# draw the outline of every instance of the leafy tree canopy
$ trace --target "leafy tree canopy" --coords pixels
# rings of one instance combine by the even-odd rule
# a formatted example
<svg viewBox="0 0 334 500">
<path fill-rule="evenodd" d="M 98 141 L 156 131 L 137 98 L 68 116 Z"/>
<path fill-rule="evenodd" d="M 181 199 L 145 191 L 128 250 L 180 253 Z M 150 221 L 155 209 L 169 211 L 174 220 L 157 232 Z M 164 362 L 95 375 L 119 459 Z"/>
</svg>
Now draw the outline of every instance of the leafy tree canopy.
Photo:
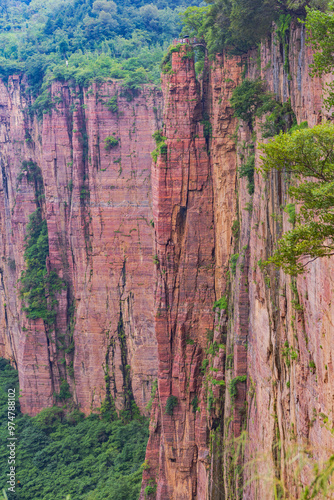
<svg viewBox="0 0 334 500">
<path fill-rule="evenodd" d="M 329 0 L 311 0 L 307 1 L 297 0 L 206 0 L 209 5 L 205 7 L 189 7 L 182 15 L 184 23 L 184 32 L 201 37 L 205 39 L 210 53 L 221 52 L 226 46 L 233 54 L 241 54 L 247 51 L 261 41 L 270 31 L 273 21 L 277 20 L 283 15 L 290 15 L 296 18 L 305 16 L 307 7 L 318 9 L 326 9 Z"/>
<path fill-rule="evenodd" d="M 312 75 L 322 76 L 327 73 L 333 73 L 334 69 L 334 54 L 333 50 L 334 44 L 334 26 L 333 3 L 330 10 L 323 12 L 313 9 L 308 9 L 308 12 L 306 20 L 306 27 L 308 35 L 308 40 L 315 52 L 314 57 L 314 62 L 312 66 Z M 327 96 L 325 100 L 325 104 L 328 109 L 334 105 L 334 83 L 327 84 Z"/>
<path fill-rule="evenodd" d="M 27 74 L 30 87 L 35 95 L 39 93 L 42 83 L 47 83 L 53 78 L 72 79 L 78 83 L 85 84 L 95 78 L 103 79 L 107 77 L 123 78 L 131 72 L 133 68 L 126 68 L 126 62 L 132 58 L 132 64 L 145 73 L 145 79 L 158 83 L 160 74 L 159 64 L 162 58 L 164 50 L 173 38 L 179 35 L 180 29 L 179 12 L 190 4 L 199 5 L 200 0 L 120 0 L 116 2 L 112 0 L 2 0 L 0 6 L 0 76 L 5 79 L 11 74 L 23 71 Z M 78 66 L 82 72 L 78 76 Z"/>
<path fill-rule="evenodd" d="M 261 158 L 263 163 L 261 170 L 265 173 L 274 169 L 287 174 L 291 175 L 292 185 L 288 191 L 299 209 L 291 221 L 294 227 L 290 231 L 286 232 L 278 242 L 277 249 L 274 254 L 268 261 L 281 268 L 289 274 L 296 275 L 305 271 L 305 267 L 309 262 L 321 257 L 334 255 L 334 125 L 326 123 L 310 129 L 303 129 L 290 133 L 282 133 L 267 144 L 262 144 L 261 148 L 265 155 Z"/>
<path fill-rule="evenodd" d="M 75 409 L 70 412 L 59 407 L 47 408 L 33 418 L 21 414 L 18 397 L 16 403 L 15 434 L 17 438 L 16 445 L 16 494 L 7 491 L 8 500 L 62 500 L 71 494 L 71 500 L 138 500 L 141 485 L 142 471 L 148 437 L 148 419 L 141 418 L 125 424 L 120 421 L 109 421 L 95 414 L 85 418 L 79 410 Z M 19 393 L 17 371 L 9 365 L 8 361 L 0 358 L 0 489 L 7 489 L 8 471 L 8 388 L 15 388 L 17 397 Z"/>
</svg>

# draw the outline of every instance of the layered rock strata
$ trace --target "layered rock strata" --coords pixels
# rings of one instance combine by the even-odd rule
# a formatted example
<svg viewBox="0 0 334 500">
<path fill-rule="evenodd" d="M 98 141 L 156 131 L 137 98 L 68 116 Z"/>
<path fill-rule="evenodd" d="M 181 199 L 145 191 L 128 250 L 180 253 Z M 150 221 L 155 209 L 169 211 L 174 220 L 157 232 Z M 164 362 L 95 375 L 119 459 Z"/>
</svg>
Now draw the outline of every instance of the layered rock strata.
<svg viewBox="0 0 334 500">
<path fill-rule="evenodd" d="M 16 76 L 8 81 L 8 87 L 1 85 L 1 144 L 0 153 L 2 184 L 1 199 L 1 256 L 2 262 L 1 355 L 11 358 L 18 367 L 22 393 L 21 404 L 23 411 L 34 414 L 53 403 L 63 381 L 68 381 L 75 402 L 86 413 L 114 399 L 117 410 L 130 409 L 134 401 L 144 413 L 151 391 L 151 386 L 157 372 L 157 352 L 153 317 L 153 292 L 155 284 L 153 260 L 154 254 L 151 190 L 151 152 L 154 147 L 152 133 L 160 127 L 162 101 L 160 92 L 148 86 L 131 100 L 118 83 L 95 85 L 85 90 L 58 83 L 52 84 L 50 108 L 39 121 L 28 113 L 30 103 L 26 101 L 23 82 Z M 27 173 L 22 166 L 24 161 L 32 161 L 40 168 L 43 179 L 45 198 L 42 202 L 43 217 L 47 220 L 49 244 L 48 269 L 56 270 L 65 283 L 65 289 L 57 295 L 58 306 L 55 325 L 51 329 L 42 319 L 29 321 L 21 309 L 18 280 L 24 267 L 25 228 L 30 214 L 36 209 L 34 183 L 27 182 Z M 110 148 L 106 142 L 108 137 L 115 139 Z"/>
<path fill-rule="evenodd" d="M 162 78 L 165 103 L 164 117 L 167 152 L 153 167 L 153 191 L 157 254 L 158 293 L 156 300 L 156 329 L 159 358 L 159 379 L 158 394 L 153 411 L 142 494 L 143 499 L 146 486 L 156 485 L 156 499 L 251 499 L 274 498 L 274 490 L 286 489 L 294 495 L 300 495 L 302 486 L 312 482 L 312 463 L 322 464 L 333 453 L 332 416 L 333 379 L 332 354 L 333 326 L 331 308 L 333 259 L 322 259 L 310 264 L 309 272 L 295 281 L 280 272 L 261 270 L 258 264 L 272 254 L 277 240 L 290 226 L 284 207 L 290 201 L 284 177 L 274 173 L 266 180 L 255 172 L 255 193 L 250 195 L 246 179 L 236 175 L 246 156 L 255 152 L 255 167 L 260 166 L 261 119 L 256 122 L 253 130 L 243 123 L 237 124 L 229 103 L 232 91 L 241 80 L 242 67 L 246 67 L 245 76 L 252 79 L 261 77 L 282 103 L 289 99 L 298 121 L 307 121 L 310 127 L 326 118 L 322 105 L 322 82 L 309 76 L 312 53 L 305 43 L 304 28 L 291 26 L 288 59 L 274 36 L 261 47 L 261 65 L 256 51 L 243 58 L 218 58 L 205 73 L 199 89 L 187 56 L 188 46 L 172 54 L 172 72 Z M 177 234 L 193 234 L 187 201 L 192 199 L 184 187 L 196 171 L 190 142 L 196 129 L 196 140 L 203 138 L 198 128 L 190 128 L 200 121 L 207 127 L 208 113 L 212 129 L 207 138 L 208 160 L 209 181 L 196 196 L 211 195 L 213 200 L 211 215 L 214 222 L 214 277 L 208 259 L 206 278 L 208 287 L 213 286 L 213 294 L 207 294 L 199 311 L 194 290 L 191 304 L 187 294 L 180 294 L 201 267 L 190 255 L 196 251 L 199 233 L 206 239 L 205 248 L 211 250 L 210 214 L 203 210 L 196 226 L 191 253 Z M 305 458 L 311 449 L 314 458 L 295 477 L 289 461 L 298 452 Z M 215 305 L 215 316 L 209 325 L 201 313 L 209 310 L 210 300 L 223 299 Z M 172 415 L 167 415 L 169 396 L 176 396 L 177 402 Z M 189 330 L 188 321 L 196 318 L 195 325 Z M 201 332 L 202 324 L 207 330 L 207 340 Z M 179 152 L 188 149 L 188 160 Z M 202 157 L 201 144 L 195 144 L 198 152 Z M 196 374 L 196 386 L 192 382 L 192 373 Z M 197 209 L 207 206 L 204 199 Z M 195 415 L 191 403 L 196 401 Z M 175 158 L 175 138 L 178 154 Z"/>
<path fill-rule="evenodd" d="M 171 55 L 171 71 L 163 74 L 164 125 L 159 140 L 156 164 L 149 154 L 155 147 L 151 134 L 162 127 L 162 94 L 147 87 L 129 103 L 119 84 L 110 83 L 84 91 L 54 82 L 49 110 L 40 122 L 25 112 L 28 105 L 19 76 L 0 86 L 0 152 L 2 187 L 0 192 L 1 258 L 0 353 L 18 365 L 24 411 L 33 414 L 53 403 L 67 380 L 74 400 L 87 413 L 99 406 L 132 412 L 135 402 L 143 412 L 150 397 L 152 381 L 158 375 L 158 389 L 152 407 L 150 431 L 141 499 L 149 494 L 160 500 L 208 499 L 217 500 L 242 498 L 253 500 L 274 497 L 274 484 L 296 496 L 313 478 L 312 462 L 323 463 L 333 452 L 333 259 L 320 259 L 309 265 L 309 272 L 295 280 L 273 270 L 263 272 L 258 264 L 272 254 L 278 237 L 291 227 L 283 207 L 290 202 L 284 177 L 273 172 L 266 180 L 255 172 L 255 194 L 249 192 L 246 179 L 237 173 L 247 155 L 255 153 L 255 166 L 260 166 L 261 119 L 252 128 L 234 118 L 229 99 L 243 75 L 252 79 L 261 77 L 282 103 L 289 99 L 299 123 L 306 120 L 311 127 L 327 117 L 322 107 L 322 81 L 309 76 L 312 53 L 306 45 L 303 27 L 291 26 L 288 56 L 274 36 L 261 46 L 261 59 L 255 50 L 242 58 L 222 56 L 206 62 L 202 80 L 196 78 L 192 50 L 188 44 L 177 45 Z M 56 325 L 51 329 L 41 319 L 29 321 L 21 308 L 18 279 L 25 267 L 24 252 L 26 228 L 29 216 L 36 208 L 36 191 L 21 163 L 32 160 L 41 170 L 45 198 L 40 201 L 42 214 L 48 225 L 49 245 L 48 271 L 55 270 L 67 286 L 58 294 Z M 288 460 L 297 452 L 312 451 L 311 463 L 295 478 Z"/>
</svg>

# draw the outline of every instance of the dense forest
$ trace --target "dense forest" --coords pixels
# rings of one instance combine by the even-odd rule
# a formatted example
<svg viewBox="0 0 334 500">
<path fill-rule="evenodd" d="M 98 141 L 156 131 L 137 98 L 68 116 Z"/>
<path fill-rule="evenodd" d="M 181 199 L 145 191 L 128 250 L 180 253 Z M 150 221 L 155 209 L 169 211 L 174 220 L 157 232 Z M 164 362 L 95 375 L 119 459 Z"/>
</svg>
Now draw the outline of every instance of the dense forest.
<svg viewBox="0 0 334 500">
<path fill-rule="evenodd" d="M 172 39 L 178 36 L 183 26 L 183 33 L 204 38 L 211 54 L 219 52 L 226 46 L 231 53 L 242 54 L 259 43 L 271 30 L 273 21 L 281 23 L 284 30 L 284 20 L 304 18 L 309 7 L 325 11 L 329 0 L 312 0 L 308 2 L 295 0 L 216 0 L 208 2 L 177 0 L 169 2 L 162 0 L 152 3 L 146 1 L 80 0 L 31 1 L 5 0 L 0 7 L 0 76 L 5 79 L 11 74 L 22 71 L 27 75 L 30 89 L 34 97 L 45 89 L 52 79 L 69 80 L 84 86 L 93 80 L 102 80 L 106 78 L 124 79 L 125 86 L 134 90 L 144 83 L 152 82 L 160 84 L 160 63 L 164 53 Z"/>
<path fill-rule="evenodd" d="M 55 407 L 43 410 L 38 416 L 32 418 L 22 414 L 19 408 L 19 391 L 17 371 L 5 360 L 0 358 L 0 447 L 1 451 L 0 466 L 0 482 L 2 489 L 6 486 L 8 467 L 7 439 L 8 435 L 8 389 L 16 389 L 16 405 L 17 415 L 15 420 L 17 443 L 16 454 L 17 484 L 16 493 L 7 493 L 9 500 L 24 500 L 41 499 L 50 500 L 63 499 L 70 494 L 72 499 L 101 500 L 127 500 L 137 498 L 139 494 L 148 433 L 148 420 L 141 417 L 128 422 L 123 419 L 112 421 L 95 413 L 85 419 L 81 412 L 74 408 Z"/>
<path fill-rule="evenodd" d="M 42 84 L 46 84 L 53 78 L 72 80 L 84 85 L 93 79 L 114 78 L 124 78 L 131 89 L 148 81 L 159 82 L 160 72 L 159 66 L 164 51 L 173 38 L 179 34 L 181 21 L 179 14 L 188 4 L 199 5 L 199 1 L 187 2 L 176 0 L 169 2 L 162 0 L 152 3 L 145 1 L 120 1 L 116 3 L 111 0 L 76 0 L 70 1 L 57 0 L 5 1 L 0 6 L 0 74 L 4 79 L 15 72 L 23 71 L 27 74 L 30 87 L 34 95 L 40 91 Z M 67 59 L 68 67 L 64 64 Z"/>
</svg>

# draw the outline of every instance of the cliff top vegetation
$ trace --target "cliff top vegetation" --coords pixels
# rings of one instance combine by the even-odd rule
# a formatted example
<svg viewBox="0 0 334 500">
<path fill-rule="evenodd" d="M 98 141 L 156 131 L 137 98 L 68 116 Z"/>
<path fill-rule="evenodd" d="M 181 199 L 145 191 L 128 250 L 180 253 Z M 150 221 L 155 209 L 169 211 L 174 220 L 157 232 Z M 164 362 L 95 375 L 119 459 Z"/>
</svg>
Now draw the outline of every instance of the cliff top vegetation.
<svg viewBox="0 0 334 500">
<path fill-rule="evenodd" d="M 0 77 L 6 80 L 11 74 L 23 72 L 27 75 L 29 86 L 35 96 L 39 93 L 44 82 L 44 87 L 54 78 L 68 80 L 84 85 L 94 79 L 117 78 L 122 79 L 134 75 L 142 83 L 160 81 L 160 64 L 164 51 L 173 38 L 179 34 L 181 28 L 179 13 L 190 5 L 199 5 L 201 0 L 120 0 L 116 2 L 110 0 L 2 0 L 0 4 Z"/>
<path fill-rule="evenodd" d="M 208 6 L 190 6 L 182 15 L 184 26 L 184 32 L 192 36 L 197 36 L 205 39 L 210 54 L 222 52 L 225 47 L 233 54 L 243 54 L 256 45 L 267 36 L 271 29 L 273 21 L 282 22 L 287 15 L 291 19 L 305 18 L 308 8 L 324 11 L 329 6 L 330 0 L 207 0 Z"/>
</svg>

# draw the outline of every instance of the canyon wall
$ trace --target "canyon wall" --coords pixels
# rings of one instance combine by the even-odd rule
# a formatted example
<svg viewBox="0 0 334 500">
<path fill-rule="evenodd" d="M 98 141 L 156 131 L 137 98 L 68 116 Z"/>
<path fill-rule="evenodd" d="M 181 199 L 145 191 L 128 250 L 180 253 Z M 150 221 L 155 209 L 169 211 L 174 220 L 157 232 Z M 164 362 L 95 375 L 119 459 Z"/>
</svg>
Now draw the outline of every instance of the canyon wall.
<svg viewBox="0 0 334 500">
<path fill-rule="evenodd" d="M 229 99 L 243 76 L 253 79 L 261 77 L 281 102 L 290 100 L 298 122 L 307 121 L 310 128 L 328 117 L 322 107 L 322 81 L 308 75 L 313 53 L 305 43 L 305 29 L 291 25 L 288 62 L 283 48 L 274 36 L 262 45 L 260 53 L 253 51 L 243 58 L 220 56 L 206 65 L 200 84 L 196 81 L 188 44 L 176 47 L 171 56 L 172 70 L 163 75 L 165 152 L 153 167 L 153 207 L 157 244 L 157 269 L 158 289 L 155 318 L 159 360 L 158 392 L 151 418 L 151 431 L 143 480 L 142 499 L 148 491 L 158 499 L 268 499 L 287 488 L 291 496 L 299 497 L 302 487 L 312 481 L 314 460 L 321 466 L 333 452 L 333 314 L 331 303 L 333 288 L 333 258 L 321 259 L 310 264 L 307 273 L 295 280 L 273 269 L 262 271 L 258 263 L 272 254 L 279 237 L 291 227 L 284 209 L 289 201 L 288 184 L 283 175 L 272 173 L 266 180 L 255 171 L 255 194 L 249 194 L 247 179 L 237 174 L 249 155 L 255 152 L 255 168 L 259 166 L 263 118 L 256 120 L 254 130 L 234 118 Z M 292 464 L 306 464 L 300 470 Z M 171 400 L 175 405 L 170 412 Z"/>
<path fill-rule="evenodd" d="M 86 414 L 97 408 L 135 413 L 135 404 L 145 413 L 155 378 L 159 380 L 152 404 L 149 440 L 143 476 L 141 499 L 206 500 L 274 498 L 274 488 L 288 487 L 292 495 L 300 494 L 300 485 L 311 482 L 313 468 L 308 464 L 296 479 L 288 457 L 307 450 L 320 465 L 333 453 L 333 312 L 331 303 L 334 259 L 320 259 L 309 265 L 309 272 L 295 280 L 275 270 L 263 271 L 258 264 L 272 254 L 277 239 L 291 226 L 283 209 L 289 201 L 286 178 L 274 172 L 265 179 L 255 171 L 255 193 L 250 195 L 246 180 L 238 171 L 249 155 L 255 153 L 255 167 L 260 166 L 261 119 L 257 119 L 253 130 L 234 117 L 229 98 L 243 77 L 262 78 L 282 103 L 289 99 L 298 121 L 314 126 L 325 117 L 322 102 L 322 81 L 308 76 L 313 54 L 305 44 L 304 28 L 291 26 L 288 58 L 274 35 L 260 49 L 241 57 L 217 56 L 213 62 L 206 58 L 202 78 L 197 78 L 190 44 L 175 45 L 170 55 L 171 69 L 162 74 L 162 92 L 147 85 L 135 96 L 129 95 L 117 81 L 93 86 L 84 90 L 56 82 L 51 87 L 52 103 L 40 119 L 30 113 L 22 78 L 14 77 L 0 87 L 0 147 L 1 175 L 0 207 L 1 261 L 0 354 L 18 366 L 22 393 L 21 408 L 31 415 L 63 398 L 66 381 L 74 400 Z M 49 243 L 47 272 L 56 271 L 64 284 L 57 294 L 55 324 L 28 317 L 22 308 L 18 279 L 25 268 L 25 238 L 29 216 L 38 208 L 47 222 Z M 28 171 L 31 164 L 39 166 L 44 192 L 37 197 L 37 184 Z M 162 130 L 156 161 L 149 154 L 155 147 L 152 133 Z"/>
<path fill-rule="evenodd" d="M 30 103 L 26 100 L 23 82 L 19 76 L 10 78 L 7 86 L 0 84 L 0 152 L 2 189 L 0 194 L 1 212 L 1 272 L 0 347 L 2 356 L 12 359 L 19 371 L 22 410 L 33 415 L 55 402 L 65 380 L 75 401 L 86 414 L 106 402 L 109 407 L 115 403 L 116 409 L 132 411 L 134 401 L 143 413 L 150 397 L 152 384 L 157 372 L 157 345 L 154 333 L 154 237 L 151 192 L 151 152 L 154 147 L 153 132 L 161 126 L 162 93 L 148 86 L 133 98 L 117 82 L 93 86 L 84 92 L 78 88 L 55 82 L 51 89 L 52 104 L 39 120 L 28 111 Z M 47 222 L 49 243 L 48 270 L 55 270 L 66 285 L 56 296 L 58 302 L 55 324 L 51 327 L 42 319 L 28 319 L 22 308 L 18 281 L 25 266 L 24 255 L 26 226 L 38 203 Z M 29 176 L 29 164 L 23 162 L 32 162 L 40 169 L 44 194 L 41 201 L 36 201 L 36 183 Z M 111 149 L 104 146 L 107 136 L 117 139 Z"/>
</svg>

